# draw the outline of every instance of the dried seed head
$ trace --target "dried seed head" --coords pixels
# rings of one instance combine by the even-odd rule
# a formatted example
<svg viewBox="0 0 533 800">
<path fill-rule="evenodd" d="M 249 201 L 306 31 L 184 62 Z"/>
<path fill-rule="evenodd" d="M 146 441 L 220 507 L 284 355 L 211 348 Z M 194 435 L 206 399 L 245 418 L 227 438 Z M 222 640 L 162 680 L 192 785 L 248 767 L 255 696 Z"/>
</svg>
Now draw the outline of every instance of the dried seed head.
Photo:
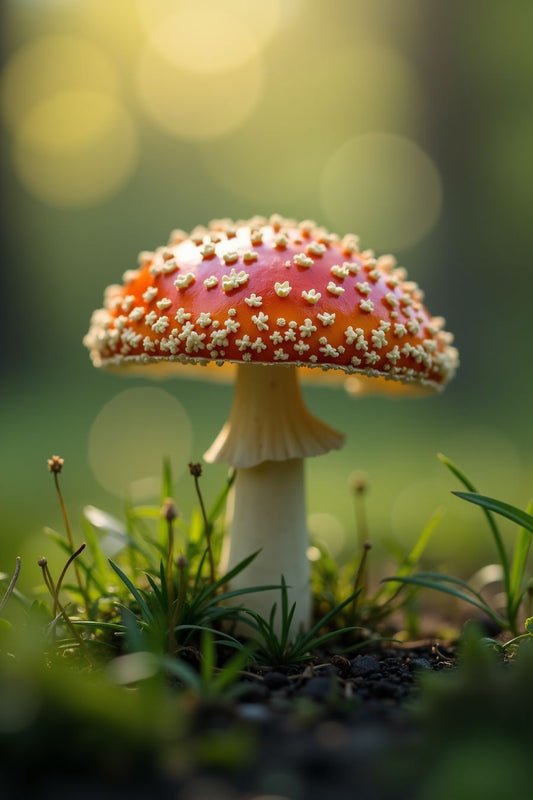
<svg viewBox="0 0 533 800">
<path fill-rule="evenodd" d="M 168 521 L 172 521 L 178 517 L 179 513 L 172 498 L 168 498 L 164 501 L 161 512 L 162 517 Z"/>
<path fill-rule="evenodd" d="M 47 462 L 49 471 L 55 474 L 59 474 L 62 470 L 63 465 L 64 463 L 64 459 L 54 454 Z"/>
<path fill-rule="evenodd" d="M 357 472 L 352 475 L 351 480 L 351 484 L 353 491 L 357 494 L 361 494 L 365 492 L 368 488 L 368 483 L 367 476 L 362 472 Z"/>
<path fill-rule="evenodd" d="M 190 462 L 188 466 L 189 466 L 189 470 L 191 475 L 194 477 L 201 477 L 202 473 L 202 467 L 201 463 L 195 462 Z"/>
<path fill-rule="evenodd" d="M 178 569 L 185 569 L 188 565 L 188 560 L 185 555 L 181 554 L 177 557 L 176 561 L 176 565 Z"/>
</svg>

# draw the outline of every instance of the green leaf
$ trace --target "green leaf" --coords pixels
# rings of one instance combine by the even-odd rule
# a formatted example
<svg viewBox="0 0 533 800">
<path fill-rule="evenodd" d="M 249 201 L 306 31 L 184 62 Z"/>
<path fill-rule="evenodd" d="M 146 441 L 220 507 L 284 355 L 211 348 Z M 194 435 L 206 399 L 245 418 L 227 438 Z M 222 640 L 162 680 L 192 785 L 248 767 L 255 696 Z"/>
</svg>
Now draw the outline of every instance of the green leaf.
<svg viewBox="0 0 533 800">
<path fill-rule="evenodd" d="M 479 600 L 465 593 L 466 592 L 448 585 L 444 581 L 457 584 L 464 587 L 475 595 L 477 594 L 465 583 L 457 579 L 453 579 L 449 576 L 439 576 L 443 582 L 427 577 L 422 577 L 420 573 L 419 575 L 414 576 L 399 578 L 394 577 L 385 579 L 387 581 L 398 581 L 409 585 L 418 586 L 431 589 L 452 595 L 480 609 L 496 622 L 501 627 L 505 627 L 505 621 L 494 612 L 483 599 Z"/>
<path fill-rule="evenodd" d="M 216 666 L 216 648 L 215 648 L 213 635 L 210 631 L 204 630 L 201 637 L 201 659 L 200 664 L 202 681 L 204 685 L 208 685 L 214 674 Z"/>
<path fill-rule="evenodd" d="M 191 606 L 195 608 L 205 603 L 210 597 L 214 597 L 218 589 L 222 587 L 243 570 L 256 558 L 260 551 L 258 550 L 240 562 L 227 573 L 219 578 L 215 583 L 209 585 L 201 592 L 196 596 L 191 604 Z M 203 561 L 205 558 L 207 551 L 204 552 Z"/>
<path fill-rule="evenodd" d="M 533 516 L 530 514 L 514 506 L 487 496 L 469 492 L 452 492 L 457 496 L 467 501 L 482 507 L 486 510 L 492 511 L 520 525 L 532 534 L 533 532 Z"/>
<path fill-rule="evenodd" d="M 162 656 L 160 660 L 161 665 L 172 675 L 180 680 L 185 687 L 192 689 L 200 694 L 202 689 L 202 685 L 200 677 L 190 665 L 183 661 L 167 656 Z"/>
<path fill-rule="evenodd" d="M 143 633 L 141 622 L 127 606 L 122 605 L 120 608 L 121 617 L 125 630 L 125 635 L 129 652 L 143 652 L 146 648 L 145 640 Z"/>
<path fill-rule="evenodd" d="M 228 661 L 223 668 L 215 678 L 213 682 L 213 689 L 219 694 L 232 685 L 237 679 L 240 673 L 252 655 L 254 649 L 253 645 L 243 648 Z"/>
<path fill-rule="evenodd" d="M 211 527 L 212 527 L 224 509 L 228 495 L 235 480 L 236 474 L 236 470 L 232 470 L 229 475 L 225 485 L 213 504 L 208 513 L 208 521 Z"/>
<path fill-rule="evenodd" d="M 217 631 L 212 628 L 206 626 L 190 624 L 180 624 L 174 629 L 178 632 L 184 630 L 207 631 L 219 637 L 223 637 L 221 642 L 226 646 L 238 646 L 241 650 L 243 646 L 235 637 L 221 631 Z"/>
<path fill-rule="evenodd" d="M 107 629 L 122 633 L 126 631 L 125 625 L 117 623 L 106 622 L 94 620 L 71 619 L 71 623 L 75 626 L 79 627 L 99 629 Z"/>
<path fill-rule="evenodd" d="M 128 509 L 128 516 L 133 519 L 155 519 L 159 520 L 161 517 L 161 508 L 153 505 L 141 505 L 137 506 L 130 506 Z"/>
<path fill-rule="evenodd" d="M 274 584 L 270 585 L 264 585 L 244 588 L 242 589 L 229 591 L 216 596 L 216 602 L 220 603 L 235 597 L 270 590 L 277 590 L 281 586 Z"/>
<path fill-rule="evenodd" d="M 361 590 L 359 590 L 337 605 L 333 608 L 310 629 L 306 635 L 308 639 L 312 639 L 318 632 L 321 628 L 328 624 L 330 620 L 338 614 L 341 610 L 354 601 L 359 594 Z"/>
<path fill-rule="evenodd" d="M 411 574 L 418 564 L 436 528 L 440 523 L 445 513 L 444 508 L 439 508 L 429 520 L 421 532 L 410 551 L 400 565 L 397 571 L 398 577 L 405 577 Z M 395 597 L 399 590 L 396 588 L 386 587 L 377 593 L 376 600 L 378 599 L 382 602 L 386 602 Z"/>
<path fill-rule="evenodd" d="M 153 615 L 142 594 L 134 585 L 127 575 L 111 560 L 109 562 L 112 568 L 129 590 L 141 609 L 142 614 L 145 621 L 149 622 L 153 621 Z"/>
<path fill-rule="evenodd" d="M 172 497 L 173 493 L 173 482 L 171 462 L 169 458 L 165 457 L 163 461 L 161 494 L 162 506 L 166 499 Z"/>
<path fill-rule="evenodd" d="M 173 485 L 171 465 L 169 458 L 165 458 L 163 461 L 162 478 L 160 505 L 162 507 L 167 499 L 173 497 Z M 163 551 L 167 547 L 168 541 L 168 521 L 162 516 L 160 510 L 159 515 L 159 544 Z"/>
<path fill-rule="evenodd" d="M 504 547 L 499 529 L 493 516 L 489 508 L 483 508 L 484 512 L 491 530 L 498 553 L 500 562 L 504 571 L 504 579 L 507 596 L 509 593 L 509 564 L 506 551 Z M 461 470 L 450 460 L 440 453 L 439 458 L 442 462 L 463 484 L 468 489 L 470 493 L 477 493 L 477 490 L 471 482 Z M 461 497 L 461 493 L 454 493 Z"/>
<path fill-rule="evenodd" d="M 510 616 L 514 627 L 515 618 L 519 608 L 524 590 L 522 584 L 532 539 L 530 533 L 523 525 L 519 530 L 512 559 L 509 590 L 510 594 Z M 527 514 L 533 514 L 533 499 L 527 507 Z"/>
</svg>

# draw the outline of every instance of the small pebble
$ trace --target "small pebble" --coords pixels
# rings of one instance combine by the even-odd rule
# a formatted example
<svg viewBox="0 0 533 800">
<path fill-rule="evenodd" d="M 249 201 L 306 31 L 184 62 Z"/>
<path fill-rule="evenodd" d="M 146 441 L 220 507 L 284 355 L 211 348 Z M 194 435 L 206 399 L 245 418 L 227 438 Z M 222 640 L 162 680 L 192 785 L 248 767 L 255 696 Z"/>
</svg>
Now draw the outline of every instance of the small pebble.
<svg viewBox="0 0 533 800">
<path fill-rule="evenodd" d="M 272 671 L 264 674 L 264 683 L 269 689 L 274 690 L 285 688 L 289 686 L 290 682 L 286 675 L 276 671 Z"/>
<path fill-rule="evenodd" d="M 432 666 L 428 659 L 424 658 L 414 658 L 408 663 L 412 669 L 431 670 Z"/>
<path fill-rule="evenodd" d="M 328 676 L 321 676 L 311 678 L 302 689 L 300 693 L 301 694 L 319 701 L 326 701 L 331 694 L 337 690 L 338 684 Z"/>
<path fill-rule="evenodd" d="M 270 692 L 269 687 L 264 684 L 264 682 L 250 682 L 249 684 L 245 684 L 245 688 L 240 696 L 242 702 L 253 703 L 259 702 L 268 699 Z"/>
<path fill-rule="evenodd" d="M 269 709 L 265 706 L 258 703 L 241 703 L 237 708 L 237 714 L 242 719 L 249 722 L 266 722 L 271 716 Z"/>
<path fill-rule="evenodd" d="M 358 655 L 352 662 L 352 674 L 358 677 L 365 677 L 380 672 L 381 668 L 379 661 L 372 656 L 362 655 Z"/>
</svg>

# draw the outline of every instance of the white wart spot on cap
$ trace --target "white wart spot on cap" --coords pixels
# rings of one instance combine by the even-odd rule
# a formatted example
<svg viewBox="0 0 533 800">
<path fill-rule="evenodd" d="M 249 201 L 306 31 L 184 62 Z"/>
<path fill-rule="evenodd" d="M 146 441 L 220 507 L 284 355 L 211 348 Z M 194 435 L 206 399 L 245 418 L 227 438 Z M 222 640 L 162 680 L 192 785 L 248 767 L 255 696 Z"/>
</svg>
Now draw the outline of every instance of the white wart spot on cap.
<svg viewBox="0 0 533 800">
<path fill-rule="evenodd" d="M 288 296 L 292 290 L 292 288 L 289 283 L 289 281 L 285 281 L 282 283 L 276 282 L 274 287 L 275 291 L 278 296 L 283 298 Z"/>
<path fill-rule="evenodd" d="M 315 305 L 319 301 L 321 297 L 321 293 L 317 292 L 314 288 L 307 291 L 303 290 L 301 294 L 302 298 L 311 305 Z"/>
</svg>

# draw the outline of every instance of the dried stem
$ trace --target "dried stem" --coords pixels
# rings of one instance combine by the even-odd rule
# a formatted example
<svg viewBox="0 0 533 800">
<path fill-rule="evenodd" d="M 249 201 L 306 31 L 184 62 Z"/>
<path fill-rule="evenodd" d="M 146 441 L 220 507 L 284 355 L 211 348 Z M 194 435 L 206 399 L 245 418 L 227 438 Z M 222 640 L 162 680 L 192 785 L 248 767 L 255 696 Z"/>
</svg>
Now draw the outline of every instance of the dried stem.
<svg viewBox="0 0 533 800">
<path fill-rule="evenodd" d="M 78 642 L 81 648 L 85 648 L 85 643 L 80 635 L 76 630 L 66 610 L 60 602 L 58 596 L 58 591 L 50 572 L 46 558 L 41 558 L 38 563 L 42 570 L 45 583 L 51 595 L 54 602 L 54 609 L 58 609 L 72 635 Z"/>
<path fill-rule="evenodd" d="M 215 566 L 211 540 L 212 526 L 208 518 L 199 483 L 199 478 L 201 475 L 201 464 L 189 464 L 190 472 L 194 479 L 196 491 L 200 506 L 204 526 L 205 538 L 206 538 L 211 584 L 214 584 L 216 580 Z"/>
<path fill-rule="evenodd" d="M 1 614 L 10 597 L 13 592 L 18 578 L 20 573 L 21 565 L 21 558 L 18 556 L 16 559 L 16 564 L 14 572 L 8 587 L 2 600 L 0 603 L 0 612 Z"/>
<path fill-rule="evenodd" d="M 354 592 L 360 589 L 364 589 L 368 583 L 368 568 L 367 559 L 368 551 L 371 547 L 369 539 L 369 535 L 366 502 L 366 495 L 368 488 L 367 480 L 365 475 L 361 473 L 356 473 L 353 477 L 352 482 L 352 486 L 354 494 L 354 503 L 356 530 L 357 538 L 361 555 L 354 582 Z M 354 603 L 357 604 L 357 597 Z"/>
<path fill-rule="evenodd" d="M 61 589 L 62 583 L 68 569 L 72 562 L 82 553 L 86 546 L 83 542 L 82 545 L 70 556 L 65 564 L 58 580 L 57 584 L 55 588 L 56 594 L 58 596 Z M 57 600 L 54 604 L 54 618 L 57 612 Z"/>
<path fill-rule="evenodd" d="M 360 593 L 365 591 L 367 574 L 367 562 L 368 554 L 372 547 L 371 542 L 365 542 L 363 546 L 361 558 L 357 569 L 354 581 L 353 592 L 355 596 L 352 604 L 351 605 L 353 622 L 355 622 L 357 606 Z"/>
<path fill-rule="evenodd" d="M 77 552 L 75 546 L 68 514 L 59 483 L 58 477 L 60 470 L 52 469 L 55 487 L 63 517 L 68 543 L 73 553 L 75 559 Z M 86 587 L 84 587 L 80 570 L 78 564 L 74 562 L 76 581 L 83 599 L 87 617 L 89 617 L 90 602 L 87 593 Z"/>
</svg>

